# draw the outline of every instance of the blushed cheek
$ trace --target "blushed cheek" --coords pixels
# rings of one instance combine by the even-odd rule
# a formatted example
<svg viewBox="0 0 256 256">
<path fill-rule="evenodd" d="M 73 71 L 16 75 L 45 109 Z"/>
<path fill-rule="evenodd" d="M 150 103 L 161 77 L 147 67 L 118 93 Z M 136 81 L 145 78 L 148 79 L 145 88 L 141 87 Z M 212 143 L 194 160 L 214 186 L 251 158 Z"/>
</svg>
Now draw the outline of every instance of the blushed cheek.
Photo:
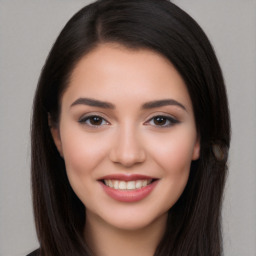
<svg viewBox="0 0 256 256">
<path fill-rule="evenodd" d="M 87 172 L 96 168 L 99 163 L 101 158 L 104 153 L 103 150 L 98 150 L 93 147 L 91 147 L 85 144 L 78 147 L 75 145 L 67 145 L 67 147 L 64 146 L 64 157 L 67 169 L 70 169 L 78 174 L 83 175 L 85 171 L 86 172 Z"/>
<path fill-rule="evenodd" d="M 86 198 L 93 196 L 92 193 L 94 191 L 91 186 L 95 182 L 94 177 L 95 176 L 94 171 L 98 164 L 100 160 L 100 156 L 99 152 L 95 152 L 94 147 L 90 148 L 90 146 L 84 143 L 76 143 L 73 139 L 72 143 L 66 144 L 64 147 L 64 157 L 68 179 L 72 188 L 77 196 L 79 197 L 81 201 L 85 203 Z"/>
<path fill-rule="evenodd" d="M 62 141 L 63 155 L 66 167 L 66 169 L 70 182 L 83 183 L 87 179 L 92 179 L 94 171 L 97 167 L 103 160 L 106 153 L 105 147 L 101 140 L 96 140 L 92 139 L 93 136 L 86 135 L 83 131 L 67 129 L 66 131 L 63 131 L 62 137 Z"/>
<path fill-rule="evenodd" d="M 159 150 L 159 163 L 164 171 L 164 176 L 167 188 L 169 189 L 166 192 L 166 197 L 168 200 L 169 208 L 171 208 L 174 204 L 179 199 L 185 188 L 187 184 L 190 172 L 191 160 L 191 147 L 186 144 L 179 143 L 174 146 L 165 147 L 167 148 L 162 151 L 162 155 Z M 172 195 L 171 199 L 169 202 L 170 195 Z"/>
<path fill-rule="evenodd" d="M 160 146 L 155 149 L 157 149 L 154 154 L 155 156 L 155 161 L 157 161 L 160 166 L 165 170 L 167 175 L 173 175 L 179 177 L 177 176 L 183 175 L 187 176 L 189 174 L 191 162 L 192 161 L 193 147 L 194 143 L 189 141 L 192 139 L 187 138 L 187 141 L 185 137 L 184 140 L 167 140 L 167 142 Z"/>
</svg>

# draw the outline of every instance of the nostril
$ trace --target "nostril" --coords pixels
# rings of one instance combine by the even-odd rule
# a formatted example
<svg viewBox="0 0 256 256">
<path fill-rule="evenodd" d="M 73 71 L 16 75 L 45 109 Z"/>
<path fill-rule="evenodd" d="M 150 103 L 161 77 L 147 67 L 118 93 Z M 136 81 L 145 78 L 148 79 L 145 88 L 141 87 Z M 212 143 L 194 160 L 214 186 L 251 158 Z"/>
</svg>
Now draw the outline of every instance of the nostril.
<svg viewBox="0 0 256 256">
<path fill-rule="evenodd" d="M 146 158 L 146 154 L 144 150 L 143 145 L 135 138 L 134 137 L 134 133 L 132 138 L 130 134 L 125 134 L 112 146 L 109 156 L 110 160 L 115 163 L 118 163 L 126 167 L 130 167 L 134 165 L 135 164 L 144 162 Z"/>
<path fill-rule="evenodd" d="M 133 154 L 129 154 L 126 152 L 122 152 L 118 151 L 120 152 L 116 152 L 116 154 L 112 154 L 110 157 L 111 161 L 115 163 L 118 163 L 126 167 L 130 167 L 136 164 L 141 163 L 145 161 L 145 155 L 143 154 L 144 155 L 137 153 Z"/>
</svg>

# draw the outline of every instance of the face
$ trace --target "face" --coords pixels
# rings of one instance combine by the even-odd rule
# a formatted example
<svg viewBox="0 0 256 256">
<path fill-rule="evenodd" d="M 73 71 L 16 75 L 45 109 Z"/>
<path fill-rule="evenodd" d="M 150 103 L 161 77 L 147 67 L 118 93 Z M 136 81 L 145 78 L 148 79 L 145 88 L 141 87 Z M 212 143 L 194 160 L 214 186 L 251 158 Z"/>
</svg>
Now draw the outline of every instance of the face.
<svg viewBox="0 0 256 256">
<path fill-rule="evenodd" d="M 119 45 L 105 44 L 99 46 L 81 59 L 73 71 L 69 85 L 62 98 L 59 128 L 52 128 L 52 134 L 56 145 L 65 162 L 67 174 L 71 185 L 74 191 L 86 207 L 87 220 L 97 219 L 108 225 L 122 229 L 137 229 L 145 227 L 166 217 L 168 211 L 180 197 L 187 183 L 190 170 L 191 161 L 198 159 L 200 148 L 194 118 L 191 100 L 183 80 L 171 63 L 159 54 L 146 49 L 136 50 L 130 50 Z"/>
</svg>

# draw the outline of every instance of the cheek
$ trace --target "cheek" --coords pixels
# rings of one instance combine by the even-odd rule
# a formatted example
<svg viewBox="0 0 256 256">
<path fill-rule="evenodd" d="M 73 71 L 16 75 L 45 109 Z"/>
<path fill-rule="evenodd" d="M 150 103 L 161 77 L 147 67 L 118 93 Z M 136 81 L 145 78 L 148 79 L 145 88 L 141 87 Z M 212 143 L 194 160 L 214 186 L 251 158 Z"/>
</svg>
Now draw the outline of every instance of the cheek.
<svg viewBox="0 0 256 256">
<path fill-rule="evenodd" d="M 71 186 L 75 193 L 78 197 L 82 201 L 84 205 L 89 205 L 91 198 L 94 198 L 95 188 L 94 190 L 97 177 L 97 168 L 103 161 L 105 157 L 107 149 L 106 148 L 103 140 L 95 140 L 94 135 L 85 135 L 84 131 L 71 132 L 73 133 L 67 131 L 67 134 L 63 133 L 62 140 L 63 155 L 65 163 L 67 175 Z"/>
<path fill-rule="evenodd" d="M 196 138 L 195 133 L 187 133 L 183 132 L 182 134 L 178 134 L 178 132 L 171 135 L 168 134 L 164 135 L 160 138 L 159 137 L 154 140 L 151 140 L 150 153 L 155 162 L 164 170 L 166 175 L 172 175 L 175 177 L 179 177 L 183 175 L 187 176 L 189 173 L 191 163 L 193 156 L 193 152 L 195 144 Z"/>
<path fill-rule="evenodd" d="M 66 169 L 70 182 L 82 182 L 88 179 L 94 178 L 94 171 L 97 167 L 104 159 L 106 154 L 107 148 L 106 140 L 100 139 L 100 136 L 95 134 L 86 134 L 81 128 L 77 129 L 66 127 L 62 131 L 61 138 L 62 142 L 63 156 L 65 161 Z M 98 137 L 96 140 L 96 136 Z"/>
<path fill-rule="evenodd" d="M 156 146 L 156 141 L 154 141 L 155 146 L 151 148 L 150 153 L 151 157 L 160 169 L 162 174 L 161 178 L 161 187 L 159 193 L 161 193 L 161 198 L 154 199 L 159 201 L 159 205 L 165 205 L 164 211 L 167 211 L 175 204 L 180 197 L 184 190 L 186 186 L 190 172 L 190 168 L 192 159 L 194 144 L 194 140 L 192 140 L 190 136 L 185 136 L 183 133 L 183 137 L 177 136 L 169 136 L 160 140 L 158 139 L 158 146 Z"/>
</svg>

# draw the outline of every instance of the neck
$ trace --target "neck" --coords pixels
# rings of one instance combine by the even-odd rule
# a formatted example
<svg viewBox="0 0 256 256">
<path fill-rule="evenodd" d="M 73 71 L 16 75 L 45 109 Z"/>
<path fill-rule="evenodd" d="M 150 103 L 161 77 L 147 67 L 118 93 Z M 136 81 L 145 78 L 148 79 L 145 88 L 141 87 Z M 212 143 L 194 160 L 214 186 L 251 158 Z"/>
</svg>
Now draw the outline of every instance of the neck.
<svg viewBox="0 0 256 256">
<path fill-rule="evenodd" d="M 87 214 L 86 219 L 86 227 L 84 233 L 85 239 L 87 244 L 92 251 L 95 256 L 132 256 L 153 256 L 158 245 L 164 234 L 166 226 L 167 218 L 167 213 L 160 217 L 152 223 L 145 227 L 134 230 L 127 230 L 121 229 L 111 226 L 96 216 L 92 216 Z"/>
</svg>

